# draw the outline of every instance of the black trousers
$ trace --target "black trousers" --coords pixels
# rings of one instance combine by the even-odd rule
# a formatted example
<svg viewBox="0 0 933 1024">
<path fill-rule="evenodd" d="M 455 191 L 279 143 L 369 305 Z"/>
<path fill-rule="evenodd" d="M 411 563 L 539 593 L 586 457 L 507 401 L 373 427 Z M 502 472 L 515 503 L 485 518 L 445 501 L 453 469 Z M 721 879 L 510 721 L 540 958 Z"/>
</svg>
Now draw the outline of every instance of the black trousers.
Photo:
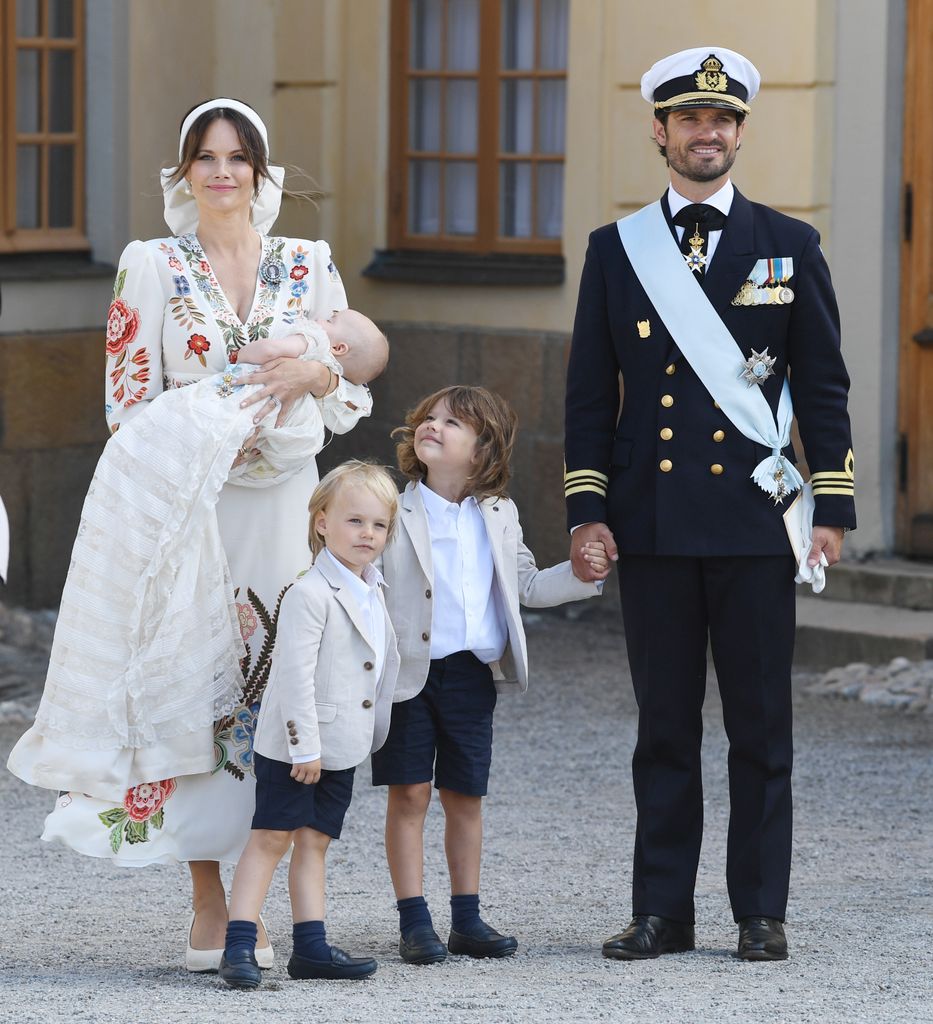
<svg viewBox="0 0 933 1024">
<path fill-rule="evenodd" d="M 718 680 L 729 747 L 730 818 L 727 851 L 727 884 L 734 917 L 766 916 L 784 920 L 789 882 L 792 827 L 791 769 L 792 757 L 791 669 L 795 624 L 794 566 L 792 556 L 701 557 L 621 556 L 619 566 L 624 627 L 639 716 L 633 775 L 637 814 L 633 878 L 633 911 L 688 923 L 694 922 L 694 891 L 703 827 L 703 800 L 700 752 L 709 640 Z"/>
</svg>

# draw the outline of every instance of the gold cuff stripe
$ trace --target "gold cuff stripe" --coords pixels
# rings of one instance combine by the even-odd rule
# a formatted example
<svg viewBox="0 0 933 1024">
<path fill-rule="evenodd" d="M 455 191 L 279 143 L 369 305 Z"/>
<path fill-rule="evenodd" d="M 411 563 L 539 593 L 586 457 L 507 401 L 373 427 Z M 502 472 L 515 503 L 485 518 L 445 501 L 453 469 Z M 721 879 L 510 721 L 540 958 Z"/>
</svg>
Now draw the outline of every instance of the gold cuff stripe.
<svg viewBox="0 0 933 1024">
<path fill-rule="evenodd" d="M 845 471 L 823 471 L 811 474 L 811 482 L 827 480 L 853 481 L 853 474 Z"/>
<path fill-rule="evenodd" d="M 565 489 L 565 497 L 569 497 L 575 494 L 586 492 L 593 492 L 602 497 L 606 497 L 606 491 L 605 487 L 600 487 L 590 484 L 579 484 Z"/>
<path fill-rule="evenodd" d="M 813 493 L 814 497 L 821 495 L 839 495 L 843 496 L 854 497 L 854 488 L 836 487 L 825 485 L 818 485 L 813 487 Z"/>
<path fill-rule="evenodd" d="M 587 475 L 571 480 L 565 480 L 565 488 L 587 484 L 606 491 L 607 484 L 604 480 L 591 475 Z"/>
<path fill-rule="evenodd" d="M 677 95 L 663 102 L 654 102 L 655 109 L 665 110 L 686 102 L 707 101 L 709 106 L 719 106 L 724 102 L 748 114 L 750 113 L 750 106 L 736 97 L 728 94 L 712 92 L 701 92 L 697 91 Z"/>
<path fill-rule="evenodd" d="M 595 470 L 587 469 L 574 470 L 576 471 L 565 472 L 564 477 L 565 483 L 581 477 L 591 477 L 602 481 L 608 483 L 608 476 Z"/>
</svg>

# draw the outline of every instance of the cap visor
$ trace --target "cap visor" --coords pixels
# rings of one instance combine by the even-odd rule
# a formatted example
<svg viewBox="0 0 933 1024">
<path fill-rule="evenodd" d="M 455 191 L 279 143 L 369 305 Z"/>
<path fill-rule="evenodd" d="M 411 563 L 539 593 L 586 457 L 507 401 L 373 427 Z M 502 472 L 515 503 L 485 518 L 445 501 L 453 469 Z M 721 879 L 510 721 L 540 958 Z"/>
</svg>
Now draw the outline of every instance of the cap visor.
<svg viewBox="0 0 933 1024">
<path fill-rule="evenodd" d="M 679 109 L 702 108 L 704 107 L 735 110 L 746 114 L 750 113 L 749 105 L 736 97 L 703 93 L 692 93 L 675 96 L 668 100 L 654 104 L 656 110 L 663 110 L 667 111 Z"/>
</svg>

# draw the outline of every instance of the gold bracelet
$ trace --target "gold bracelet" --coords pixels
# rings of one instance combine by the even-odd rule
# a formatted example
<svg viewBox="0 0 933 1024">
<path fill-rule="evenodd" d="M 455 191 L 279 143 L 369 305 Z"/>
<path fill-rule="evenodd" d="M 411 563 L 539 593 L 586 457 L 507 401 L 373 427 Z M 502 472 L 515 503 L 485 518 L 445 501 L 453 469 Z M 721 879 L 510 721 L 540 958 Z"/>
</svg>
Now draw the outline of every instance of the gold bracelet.
<svg viewBox="0 0 933 1024">
<path fill-rule="evenodd" d="M 315 395 L 313 391 L 309 392 L 315 399 L 320 401 L 327 397 L 331 390 L 331 385 L 334 378 L 334 374 L 330 367 L 325 364 L 321 364 L 324 365 L 328 372 L 328 380 L 324 392 L 320 395 Z"/>
</svg>

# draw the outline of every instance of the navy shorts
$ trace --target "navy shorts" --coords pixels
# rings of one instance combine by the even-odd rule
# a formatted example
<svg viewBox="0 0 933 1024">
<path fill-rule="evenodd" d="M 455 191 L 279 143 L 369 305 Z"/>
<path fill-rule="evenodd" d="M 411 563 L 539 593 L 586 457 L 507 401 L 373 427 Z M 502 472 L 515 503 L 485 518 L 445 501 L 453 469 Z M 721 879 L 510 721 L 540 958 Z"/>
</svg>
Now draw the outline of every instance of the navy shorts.
<svg viewBox="0 0 933 1024">
<path fill-rule="evenodd" d="M 393 705 L 390 728 L 385 745 L 371 756 L 373 785 L 413 784 L 434 781 L 435 786 L 471 796 L 486 796 L 492 750 L 493 716 L 497 695 L 490 668 L 469 652 L 459 652 L 442 659 L 432 660 L 425 686 L 416 697 Z"/>
<path fill-rule="evenodd" d="M 292 831 L 306 826 L 337 840 L 340 836 L 345 816 L 351 801 L 355 768 L 336 771 L 322 770 L 319 782 L 310 785 L 301 783 L 290 777 L 292 765 L 254 753 L 254 767 L 256 779 L 256 803 L 251 828 L 278 831 Z"/>
</svg>

